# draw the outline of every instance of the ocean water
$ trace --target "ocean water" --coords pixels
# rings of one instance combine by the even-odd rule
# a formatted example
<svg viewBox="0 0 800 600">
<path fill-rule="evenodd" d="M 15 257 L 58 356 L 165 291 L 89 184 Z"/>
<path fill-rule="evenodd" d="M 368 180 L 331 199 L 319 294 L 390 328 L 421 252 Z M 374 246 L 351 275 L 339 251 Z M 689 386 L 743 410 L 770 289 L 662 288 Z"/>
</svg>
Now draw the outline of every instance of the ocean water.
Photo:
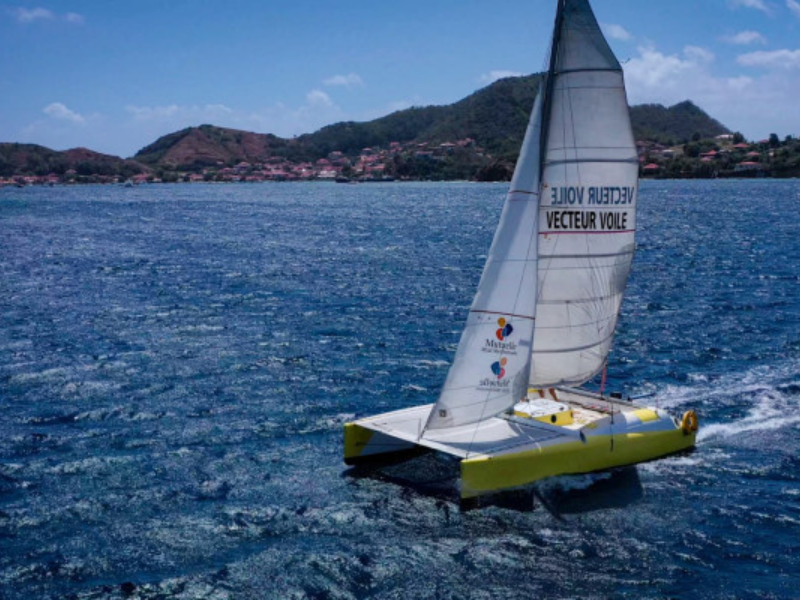
<svg viewBox="0 0 800 600">
<path fill-rule="evenodd" d="M 445 376 L 501 209 L 505 186 L 469 184 L 383 184 L 354 186 L 315 184 L 205 185 L 0 189 L 0 597 L 5 598 L 610 598 L 798 598 L 800 592 L 800 182 L 796 181 L 643 182 L 640 197 L 638 248 L 609 369 L 609 387 L 679 412 L 697 409 L 702 425 L 695 452 L 608 473 L 551 479 L 512 499 L 461 512 L 456 491 L 457 463 L 436 454 L 372 473 L 352 473 L 342 463 L 342 423 L 354 418 L 433 401 Z"/>
</svg>

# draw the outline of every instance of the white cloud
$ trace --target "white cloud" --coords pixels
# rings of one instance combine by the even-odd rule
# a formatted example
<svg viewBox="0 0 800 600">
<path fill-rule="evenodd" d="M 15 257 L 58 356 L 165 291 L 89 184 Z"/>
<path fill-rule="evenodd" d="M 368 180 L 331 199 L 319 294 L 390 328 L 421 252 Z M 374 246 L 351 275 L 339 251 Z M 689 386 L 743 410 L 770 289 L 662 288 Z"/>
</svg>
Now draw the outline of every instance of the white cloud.
<svg viewBox="0 0 800 600">
<path fill-rule="evenodd" d="M 320 90 L 315 90 L 310 91 L 306 96 L 306 99 L 309 105 L 313 107 L 316 106 L 329 107 L 333 105 L 332 101 L 328 94 Z"/>
<path fill-rule="evenodd" d="M 77 13 L 72 12 L 64 14 L 63 17 L 58 15 L 50 10 L 42 7 L 30 8 L 18 7 L 12 12 L 20 23 L 31 23 L 37 21 L 50 21 L 63 18 L 64 21 L 73 24 L 82 24 L 86 21 L 83 16 Z"/>
<path fill-rule="evenodd" d="M 745 91 L 753 85 L 754 81 L 751 77 L 745 76 L 741 76 L 733 78 L 728 78 L 727 83 L 731 90 L 739 92 Z"/>
<path fill-rule="evenodd" d="M 617 24 L 603 24 L 602 27 L 603 30 L 607 36 L 613 39 L 623 41 L 627 41 L 631 40 L 633 36 L 622 26 Z"/>
<path fill-rule="evenodd" d="M 628 61 L 624 66 L 626 77 L 634 89 L 639 88 L 649 89 L 672 85 L 680 75 L 697 69 L 699 65 L 698 59 L 691 56 L 682 57 L 675 55 L 666 55 L 649 46 L 639 48 L 640 55 Z"/>
<path fill-rule="evenodd" d="M 796 0 L 786 0 L 786 6 L 795 16 L 800 17 L 800 3 Z"/>
<path fill-rule="evenodd" d="M 734 35 L 724 36 L 720 38 L 724 42 L 737 45 L 748 45 L 756 43 L 762 44 L 766 44 L 767 40 L 761 33 L 750 30 L 746 30 L 735 34 Z"/>
<path fill-rule="evenodd" d="M 124 140 L 129 155 L 161 136 L 189 127 L 207 123 L 221 127 L 273 134 L 286 137 L 314 131 L 326 125 L 353 117 L 346 114 L 321 90 L 311 90 L 300 106 L 292 107 L 279 103 L 254 110 L 241 109 L 220 104 L 190 105 L 168 104 L 157 106 L 125 106 L 129 119 L 120 119 L 119 129 L 114 136 L 117 140 Z"/>
<path fill-rule="evenodd" d="M 138 121 L 164 121 L 177 120 L 181 122 L 191 122 L 198 124 L 234 113 L 231 109 L 221 104 L 193 105 L 183 106 L 173 104 L 164 106 L 139 106 L 129 105 L 124 108 Z"/>
<path fill-rule="evenodd" d="M 335 75 L 323 81 L 324 85 L 331 86 L 343 86 L 349 88 L 355 86 L 363 86 L 364 83 L 360 76 L 354 73 L 350 73 L 346 75 Z"/>
<path fill-rule="evenodd" d="M 774 51 L 759 51 L 737 56 L 737 62 L 744 66 L 757 67 L 761 67 L 769 69 L 779 69 L 786 70 L 800 68 L 800 49 L 796 50 L 781 49 Z"/>
<path fill-rule="evenodd" d="M 14 12 L 18 21 L 23 23 L 27 23 L 42 20 L 51 20 L 55 18 L 55 14 L 51 11 L 47 9 L 39 7 L 30 9 L 19 7 Z"/>
<path fill-rule="evenodd" d="M 717 75 L 716 68 L 722 69 L 708 52 L 689 47 L 679 54 L 666 54 L 651 46 L 639 48 L 639 54 L 624 65 L 629 100 L 630 104 L 657 103 L 669 106 L 687 99 L 692 101 L 711 116 L 733 130 L 741 130 L 749 139 L 762 139 L 772 131 L 782 135 L 800 133 L 800 120 L 796 108 L 796 98 L 800 97 L 800 77 L 787 77 L 784 69 L 765 70 L 759 75 L 735 73 L 729 76 Z M 762 59 L 752 62 L 775 64 L 778 59 Z"/>
<path fill-rule="evenodd" d="M 771 14 L 771 10 L 764 0 L 728 0 L 728 4 L 733 7 L 736 8 L 740 7 L 751 8 L 762 11 L 767 14 Z"/>
<path fill-rule="evenodd" d="M 67 22 L 74 24 L 82 24 L 85 22 L 85 18 L 81 15 L 77 13 L 70 12 L 65 15 L 64 18 Z"/>
<path fill-rule="evenodd" d="M 504 78 L 511 77 L 519 77 L 524 75 L 523 73 L 514 71 L 506 70 L 494 70 L 487 73 L 483 74 L 479 77 L 478 81 L 482 83 L 487 85 Z"/>
<path fill-rule="evenodd" d="M 686 46 L 684 49 L 684 54 L 687 60 L 693 63 L 710 63 L 714 61 L 715 57 L 712 52 L 704 48 L 696 46 Z"/>
<path fill-rule="evenodd" d="M 43 109 L 43 112 L 49 116 L 55 119 L 67 121 L 75 123 L 84 123 L 85 119 L 82 115 L 70 109 L 62 103 L 58 102 L 50 104 Z"/>
</svg>

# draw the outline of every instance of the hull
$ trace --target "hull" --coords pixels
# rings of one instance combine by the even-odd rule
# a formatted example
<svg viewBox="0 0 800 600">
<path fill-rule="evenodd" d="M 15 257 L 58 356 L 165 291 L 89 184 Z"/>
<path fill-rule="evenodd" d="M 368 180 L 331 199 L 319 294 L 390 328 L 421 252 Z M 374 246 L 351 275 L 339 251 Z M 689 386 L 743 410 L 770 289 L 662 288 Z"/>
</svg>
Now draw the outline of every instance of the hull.
<svg viewBox="0 0 800 600">
<path fill-rule="evenodd" d="M 577 390 L 558 390 L 559 401 L 568 406 L 570 418 L 565 422 L 562 411 L 550 424 L 541 418 L 521 418 L 517 410 L 468 426 L 420 434 L 433 406 L 429 405 L 383 414 L 346 424 L 344 432 L 344 456 L 346 464 L 356 464 L 382 459 L 400 459 L 429 449 L 461 458 L 461 499 L 468 499 L 526 486 L 551 476 L 587 473 L 646 462 L 689 449 L 695 445 L 697 426 L 695 413 L 687 413 L 681 423 L 661 410 L 608 399 Z M 555 423 L 570 422 L 566 426 Z"/>
<path fill-rule="evenodd" d="M 587 436 L 587 442 L 565 442 L 523 452 L 494 457 L 484 457 L 461 460 L 461 498 L 466 499 L 527 485 L 548 477 L 559 475 L 583 474 L 642 463 L 692 448 L 695 444 L 696 432 L 687 433 L 678 428 L 667 431 L 657 431 L 594 436 Z"/>
</svg>

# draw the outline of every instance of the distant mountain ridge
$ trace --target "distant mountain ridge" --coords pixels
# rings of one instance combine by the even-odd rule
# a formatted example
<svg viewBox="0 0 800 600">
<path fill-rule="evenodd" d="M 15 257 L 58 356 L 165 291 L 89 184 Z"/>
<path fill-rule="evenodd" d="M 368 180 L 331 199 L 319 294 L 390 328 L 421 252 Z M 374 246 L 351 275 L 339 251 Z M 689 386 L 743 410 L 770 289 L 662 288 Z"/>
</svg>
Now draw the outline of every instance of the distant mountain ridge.
<svg viewBox="0 0 800 600">
<path fill-rule="evenodd" d="M 7 177 L 27 175 L 36 176 L 44 176 L 50 174 L 63 175 L 73 170 L 77 176 L 86 176 L 97 175 L 111 177 L 127 177 L 147 171 L 148 167 L 135 161 L 97 152 L 84 148 L 75 148 L 64 151 L 56 151 L 36 144 L 0 143 L 0 177 Z"/>
<path fill-rule="evenodd" d="M 429 144 L 435 145 L 470 138 L 495 159 L 515 162 L 525 131 L 541 78 L 540 73 L 529 76 L 501 79 L 451 105 L 408 108 L 368 122 L 341 122 L 324 127 L 316 132 L 287 140 L 270 134 L 259 134 L 205 125 L 185 129 L 163 137 L 138 152 L 134 159 L 153 168 L 161 167 L 194 169 L 221 163 L 230 164 L 237 161 L 262 162 L 271 157 L 279 157 L 294 161 L 315 161 L 335 151 L 352 156 L 369 147 L 388 147 L 391 142 Z M 707 138 L 731 132 L 725 127 L 688 100 L 668 108 L 655 103 L 631 107 L 631 118 L 636 138 L 672 144 L 686 143 L 694 137 Z"/>
<path fill-rule="evenodd" d="M 139 151 L 132 159 L 126 160 L 82 149 L 59 152 L 31 144 L 0 144 L 0 177 L 27 174 L 62 173 L 68 170 L 126 177 L 143 172 L 199 171 L 206 167 L 231 166 L 240 162 L 261 163 L 278 158 L 296 163 L 317 161 L 337 151 L 346 156 L 356 156 L 366 147 L 386 148 L 392 143 L 437 145 L 447 142 L 472 139 L 482 160 L 514 166 L 542 74 L 501 79 L 450 105 L 408 108 L 368 122 L 341 122 L 324 127 L 315 132 L 288 139 L 277 136 L 206 125 L 191 127 L 163 136 Z M 630 109 L 636 139 L 672 144 L 686 143 L 694 137 L 707 138 L 731 132 L 688 100 L 668 108 L 657 104 L 638 105 Z"/>
<path fill-rule="evenodd" d="M 684 144 L 697 135 L 703 139 L 731 133 L 726 127 L 710 116 L 690 101 L 687 100 L 667 108 L 659 104 L 645 104 L 634 106 L 630 108 L 631 119 L 636 139 L 661 142 L 667 145 Z"/>
</svg>

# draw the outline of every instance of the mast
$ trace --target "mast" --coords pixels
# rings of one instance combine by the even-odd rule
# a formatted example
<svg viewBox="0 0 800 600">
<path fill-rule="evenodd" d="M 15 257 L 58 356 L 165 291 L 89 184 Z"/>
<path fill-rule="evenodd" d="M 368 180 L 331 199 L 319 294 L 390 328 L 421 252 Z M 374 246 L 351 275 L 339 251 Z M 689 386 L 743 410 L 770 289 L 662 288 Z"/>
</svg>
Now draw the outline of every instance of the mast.
<svg viewBox="0 0 800 600">
<path fill-rule="evenodd" d="M 550 52 L 548 70 L 545 76 L 544 89 L 542 93 L 543 100 L 542 119 L 544 123 L 549 125 L 551 112 L 554 79 L 559 47 L 563 25 L 564 15 L 564 11 L 566 0 L 558 0 Z M 548 140 L 549 126 L 544 126 L 541 130 L 539 153 L 541 158 L 540 162 L 539 179 L 542 180 Z"/>
</svg>

